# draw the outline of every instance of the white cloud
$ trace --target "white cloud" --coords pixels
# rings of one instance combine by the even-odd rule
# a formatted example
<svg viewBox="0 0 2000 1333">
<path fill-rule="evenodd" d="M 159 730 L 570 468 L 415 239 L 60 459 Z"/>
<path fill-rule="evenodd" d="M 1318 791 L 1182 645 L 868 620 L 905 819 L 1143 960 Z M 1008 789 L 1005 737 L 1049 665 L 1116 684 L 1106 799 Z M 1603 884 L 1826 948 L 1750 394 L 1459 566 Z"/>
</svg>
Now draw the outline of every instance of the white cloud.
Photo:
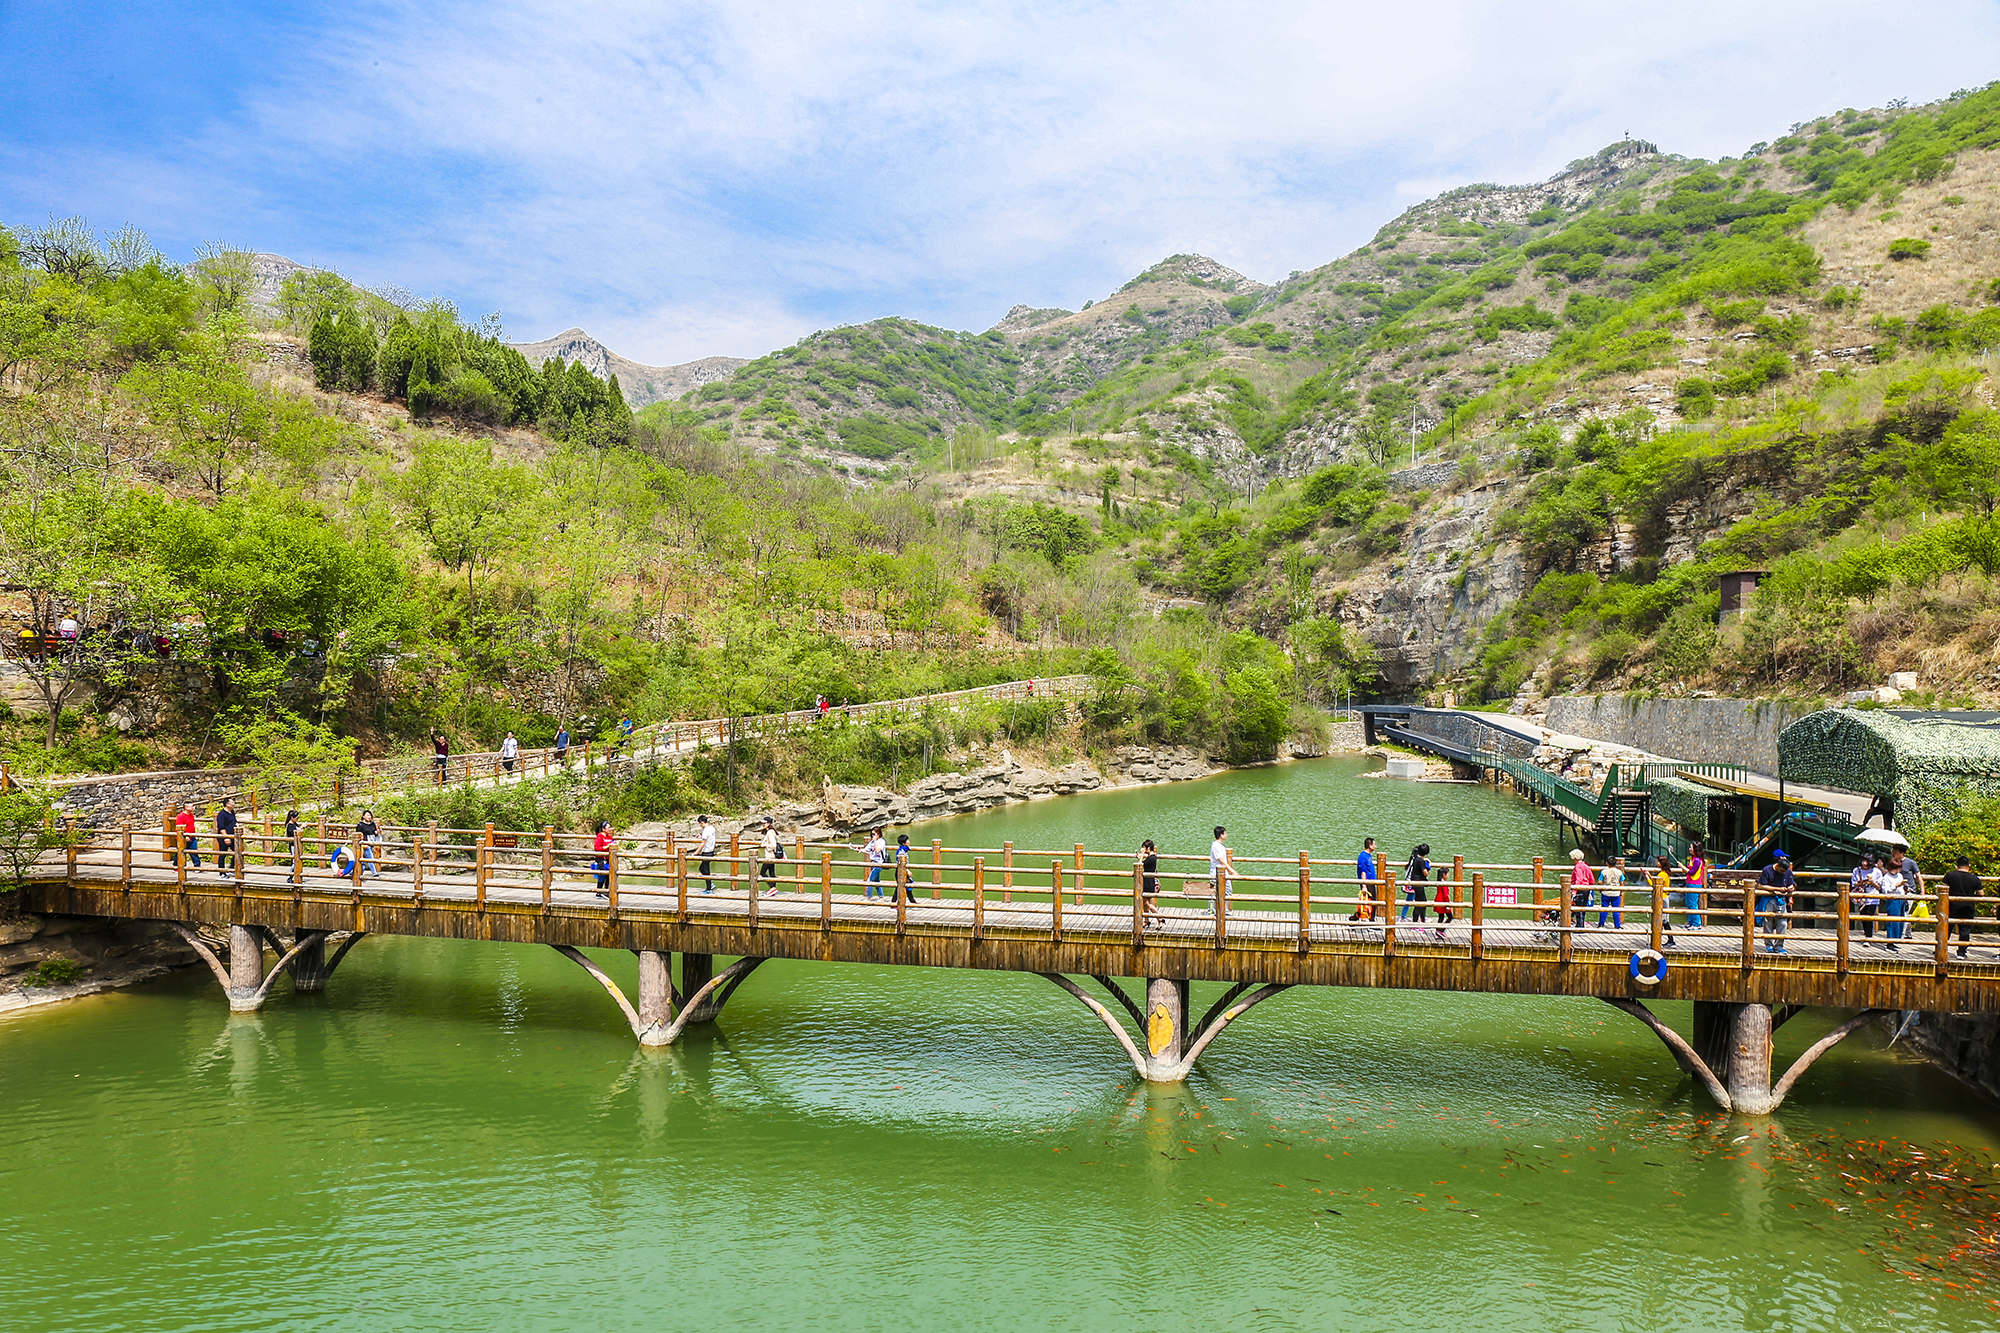
<svg viewBox="0 0 2000 1333">
<path fill-rule="evenodd" d="M 437 0 L 399 15 L 342 7 L 338 39 L 306 44 L 180 158 L 182 171 L 215 175 L 241 214 L 380 270 L 395 265 L 409 287 L 457 292 L 470 308 L 502 306 L 513 329 L 586 326 L 630 357 L 662 363 L 718 352 L 752 355 L 814 327 L 895 312 L 957 326 L 984 326 L 1016 301 L 1073 306 L 1172 251 L 1198 250 L 1262 279 L 1322 263 L 1353 247 L 1413 200 L 1467 180 L 1535 181 L 1626 132 L 1696 156 L 1728 154 L 1825 109 L 1939 95 L 2000 65 L 2000 38 L 1985 0 L 1938 0 L 1919 23 L 1872 0 L 1771 0 L 1754 7 L 1700 0 L 1678 6 L 1440 0 L 1399 6 L 1341 3 L 820 4 L 480 4 Z M 244 234 L 219 218 L 206 234 Z"/>
</svg>

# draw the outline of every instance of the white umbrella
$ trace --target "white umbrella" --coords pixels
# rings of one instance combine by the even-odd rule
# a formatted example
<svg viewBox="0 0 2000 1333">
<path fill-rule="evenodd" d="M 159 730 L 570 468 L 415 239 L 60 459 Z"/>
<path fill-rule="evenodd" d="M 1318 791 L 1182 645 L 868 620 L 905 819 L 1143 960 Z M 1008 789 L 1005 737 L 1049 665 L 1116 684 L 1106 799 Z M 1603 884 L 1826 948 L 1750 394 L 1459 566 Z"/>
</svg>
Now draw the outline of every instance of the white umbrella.
<svg viewBox="0 0 2000 1333">
<path fill-rule="evenodd" d="M 1878 843 L 1905 848 L 1909 846 L 1907 839 L 1898 832 L 1888 829 L 1874 829 L 1870 828 L 1856 835 L 1856 842 Z"/>
</svg>

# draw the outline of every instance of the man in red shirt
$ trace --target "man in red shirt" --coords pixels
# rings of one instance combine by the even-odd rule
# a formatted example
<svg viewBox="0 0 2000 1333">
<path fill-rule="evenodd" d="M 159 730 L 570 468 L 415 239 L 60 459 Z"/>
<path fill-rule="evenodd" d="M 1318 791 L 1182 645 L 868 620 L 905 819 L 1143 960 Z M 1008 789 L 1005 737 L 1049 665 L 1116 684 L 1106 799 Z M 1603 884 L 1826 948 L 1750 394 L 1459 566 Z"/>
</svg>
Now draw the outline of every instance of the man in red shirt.
<svg viewBox="0 0 2000 1333">
<path fill-rule="evenodd" d="M 195 819 L 187 805 L 183 803 L 179 807 L 174 821 L 180 835 L 181 849 L 195 867 L 200 868 L 201 862 L 198 852 L 198 841 L 195 835 Z"/>
</svg>

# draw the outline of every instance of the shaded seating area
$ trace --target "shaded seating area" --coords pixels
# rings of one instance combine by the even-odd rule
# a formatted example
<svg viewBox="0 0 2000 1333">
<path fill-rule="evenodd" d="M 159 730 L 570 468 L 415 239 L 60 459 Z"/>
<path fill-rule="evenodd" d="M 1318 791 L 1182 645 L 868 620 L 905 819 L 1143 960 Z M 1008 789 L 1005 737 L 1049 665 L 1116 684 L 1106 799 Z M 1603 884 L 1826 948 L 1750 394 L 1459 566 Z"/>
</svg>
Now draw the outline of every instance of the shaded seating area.
<svg viewBox="0 0 2000 1333">
<path fill-rule="evenodd" d="M 1815 712 L 1785 728 L 1778 736 L 1780 775 L 1783 781 L 1842 789 L 1873 797 L 1869 818 L 1880 815 L 1886 826 L 1945 816 L 1956 795 L 1965 787 L 1982 794 L 2000 794 L 2000 713 L 1933 713 L 1843 708 Z"/>
</svg>

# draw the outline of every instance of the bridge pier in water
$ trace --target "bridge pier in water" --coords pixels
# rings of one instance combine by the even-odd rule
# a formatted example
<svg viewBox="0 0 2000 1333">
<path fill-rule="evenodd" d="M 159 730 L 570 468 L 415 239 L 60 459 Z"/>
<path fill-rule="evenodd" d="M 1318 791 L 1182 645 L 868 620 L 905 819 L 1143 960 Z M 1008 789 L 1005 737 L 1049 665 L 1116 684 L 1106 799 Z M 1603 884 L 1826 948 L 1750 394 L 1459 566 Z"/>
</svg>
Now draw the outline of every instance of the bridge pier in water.
<svg viewBox="0 0 2000 1333">
<path fill-rule="evenodd" d="M 1239 982 L 1229 988 L 1196 1023 L 1190 1023 L 1190 983 L 1185 979 L 1150 977 L 1145 979 L 1146 1008 L 1142 1010 L 1112 976 L 1095 975 L 1091 978 L 1133 1018 L 1139 1033 L 1136 1039 L 1117 1015 L 1068 977 L 1058 973 L 1039 974 L 1066 991 L 1097 1015 L 1124 1049 L 1142 1080 L 1155 1083 L 1178 1083 L 1186 1080 L 1197 1058 L 1225 1027 L 1257 1004 L 1290 988 L 1289 984 Z"/>
<path fill-rule="evenodd" d="M 767 959 L 753 956 L 740 958 L 718 973 L 714 970 L 712 953 L 683 953 L 681 987 L 674 986 L 669 952 L 637 949 L 639 982 L 636 1006 L 616 981 L 573 945 L 552 945 L 555 951 L 579 965 L 595 979 L 618 1005 L 642 1047 L 670 1046 L 693 1024 L 714 1021 L 742 981 Z"/>
<path fill-rule="evenodd" d="M 1778 1110 L 1789 1091 L 1818 1058 L 1856 1030 L 1892 1011 L 1878 1008 L 1865 1009 L 1845 1021 L 1801 1054 L 1774 1085 L 1772 1075 L 1775 1031 L 1804 1007 L 1786 1005 L 1776 1017 L 1768 1004 L 1695 1000 L 1692 1041 L 1683 1039 L 1639 1001 L 1607 997 L 1606 1002 L 1642 1020 L 1661 1038 L 1682 1068 L 1702 1086 L 1721 1109 L 1749 1115 L 1770 1115 Z"/>
</svg>

